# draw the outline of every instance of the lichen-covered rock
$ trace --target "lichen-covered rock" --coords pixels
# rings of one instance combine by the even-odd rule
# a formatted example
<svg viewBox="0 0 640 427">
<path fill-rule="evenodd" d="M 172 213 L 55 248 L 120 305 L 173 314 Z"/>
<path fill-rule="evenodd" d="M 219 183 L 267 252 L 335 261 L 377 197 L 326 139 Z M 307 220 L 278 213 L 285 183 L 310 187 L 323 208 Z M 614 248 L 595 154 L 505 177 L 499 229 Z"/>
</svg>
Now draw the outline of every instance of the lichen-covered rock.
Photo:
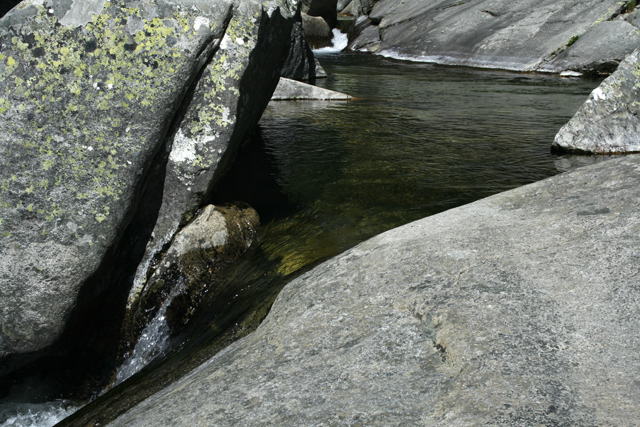
<svg viewBox="0 0 640 427">
<path fill-rule="evenodd" d="M 143 329 L 163 304 L 169 304 L 165 315 L 169 325 L 175 333 L 187 323 L 205 291 L 209 293 L 220 293 L 223 284 L 217 280 L 220 273 L 256 242 L 259 219 L 257 212 L 247 205 L 240 204 L 225 206 L 208 205 L 199 212 L 195 219 L 177 234 L 165 255 L 154 260 L 154 266 L 134 317 L 135 328 L 132 339 L 136 339 L 136 333 Z"/>
<path fill-rule="evenodd" d="M 640 51 L 636 50 L 625 59 L 614 73 L 603 81 L 593 92 L 570 121 L 562 127 L 554 139 L 553 148 L 563 151 L 604 154 L 640 152 Z"/>
<path fill-rule="evenodd" d="M 294 23 L 263 15 L 261 2 L 242 1 L 236 9 L 228 25 L 217 54 L 205 68 L 190 98 L 190 104 L 185 110 L 182 120 L 170 136 L 171 147 L 162 181 L 162 202 L 158 212 L 158 217 L 144 257 L 138 269 L 135 282 L 129 297 L 127 309 L 131 311 L 135 310 L 138 297 L 146 285 L 148 263 L 174 236 L 182 224 L 190 220 L 194 211 L 199 208 L 235 154 L 238 146 L 247 138 L 263 112 L 277 84 L 288 46 L 290 34 L 285 31 Z M 156 191 L 149 197 L 159 197 Z"/>
<path fill-rule="evenodd" d="M 110 426 L 196 425 L 200 419 L 217 426 L 310 426 L 335 425 L 398 426 L 635 426 L 640 418 L 640 319 L 638 315 L 640 296 L 640 233 L 640 156 L 629 156 L 604 162 L 500 194 L 383 233 L 318 266 L 286 286 L 257 330 L 213 357 L 190 374 L 151 397 L 112 422 Z"/>
<path fill-rule="evenodd" d="M 154 0 L 111 2 L 104 0 L 26 0 L 0 20 L 0 203 L 0 356 L 35 351 L 52 344 L 62 332 L 84 284 L 117 250 L 124 228 L 143 208 L 149 218 L 160 217 L 159 227 L 166 231 L 196 208 L 197 201 L 211 186 L 229 140 L 237 143 L 259 117 L 277 83 L 282 62 L 273 60 L 284 56 L 296 6 L 284 1 L 221 0 L 209 3 L 195 0 L 158 1 Z M 150 208 L 145 201 L 159 187 L 159 197 L 179 197 L 172 207 Z M 111 285 L 87 291 L 88 298 L 100 299 Z M 179 193 L 186 188 L 191 194 Z"/>
<path fill-rule="evenodd" d="M 572 46 L 573 42 L 599 24 L 614 18 L 626 10 L 625 2 L 614 0 L 589 0 L 578 2 L 571 0 L 493 0 L 461 1 L 439 0 L 426 2 L 419 0 L 382 0 L 374 5 L 369 17 L 378 27 L 381 43 L 376 52 L 386 56 L 446 64 L 505 69 L 521 71 L 548 71 L 559 72 L 565 69 L 598 70 L 603 62 L 610 59 L 614 50 L 618 61 L 633 50 L 640 41 L 640 34 L 621 24 L 617 24 L 616 34 L 625 34 L 624 40 L 592 37 L 589 48 L 581 50 L 580 45 Z M 371 45 L 371 30 L 367 31 L 364 42 L 356 42 L 354 46 Z M 572 53 L 560 57 L 556 64 L 547 65 L 571 46 Z M 597 30 L 604 34 L 610 32 L 611 26 L 605 25 Z"/>
</svg>

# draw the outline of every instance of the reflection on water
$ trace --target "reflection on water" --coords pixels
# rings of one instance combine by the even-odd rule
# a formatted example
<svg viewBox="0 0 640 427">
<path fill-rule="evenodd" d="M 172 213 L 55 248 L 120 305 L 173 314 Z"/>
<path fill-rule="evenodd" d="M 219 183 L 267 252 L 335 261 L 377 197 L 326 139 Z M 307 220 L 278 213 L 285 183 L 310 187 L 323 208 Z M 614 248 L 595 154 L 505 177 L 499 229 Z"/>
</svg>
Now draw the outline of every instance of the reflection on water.
<svg viewBox="0 0 640 427">
<path fill-rule="evenodd" d="M 259 212 L 263 225 L 260 244 L 245 254 L 226 275 L 225 294 L 205 298 L 184 332 L 173 340 L 172 347 L 180 351 L 142 371 L 70 418 L 78 425 L 87 420 L 101 423 L 189 371 L 223 347 L 252 331 L 265 315 L 281 288 L 291 279 L 320 262 L 376 234 L 411 221 L 556 174 L 575 163 L 570 157 L 551 154 L 550 146 L 558 129 L 566 123 L 598 82 L 581 79 L 564 79 L 556 76 L 467 69 L 400 62 L 361 53 L 320 56 L 329 77 L 318 85 L 358 97 L 356 101 L 327 103 L 298 101 L 272 103 L 266 110 L 258 130 L 242 148 L 236 161 L 211 199 L 214 204 L 239 200 L 249 203 Z"/>
<path fill-rule="evenodd" d="M 290 209 L 273 219 L 272 212 L 260 207 L 260 193 L 243 195 L 269 223 L 260 249 L 279 264 L 274 270 L 285 276 L 314 262 L 334 255 L 369 237 L 399 225 L 503 191 L 545 178 L 583 163 L 596 161 L 595 156 L 580 162 L 550 153 L 550 145 L 557 130 L 567 122 L 597 83 L 589 80 L 565 79 L 556 76 L 433 66 L 428 64 L 407 64 L 368 55 L 342 55 L 322 58 L 330 77 L 319 85 L 356 96 L 357 101 L 325 103 L 299 101 L 271 103 L 261 120 L 260 133 L 252 143 L 265 151 L 261 162 L 271 162 L 271 169 L 253 180 L 274 181 Z M 242 163 L 224 184 L 229 202 L 234 196 L 232 188 L 255 186 L 240 175 L 255 167 Z"/>
</svg>

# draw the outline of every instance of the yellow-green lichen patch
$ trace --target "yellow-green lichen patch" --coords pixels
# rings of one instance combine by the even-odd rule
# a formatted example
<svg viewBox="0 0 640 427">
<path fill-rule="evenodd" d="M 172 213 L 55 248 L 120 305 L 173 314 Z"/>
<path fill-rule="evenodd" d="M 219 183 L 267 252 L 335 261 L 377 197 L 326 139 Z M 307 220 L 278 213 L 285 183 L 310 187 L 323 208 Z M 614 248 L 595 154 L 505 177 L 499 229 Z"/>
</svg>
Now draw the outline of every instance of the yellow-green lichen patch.
<svg viewBox="0 0 640 427">
<path fill-rule="evenodd" d="M 257 22 L 260 18 L 260 10 L 237 11 L 228 26 L 217 53 L 205 70 L 198 85 L 196 97 L 200 97 L 192 106 L 181 126 L 181 133 L 191 138 L 194 152 L 188 156 L 175 156 L 186 169 L 209 169 L 215 167 L 221 155 L 219 140 L 220 136 L 231 131 L 236 121 L 236 112 L 239 95 L 240 80 L 249 61 L 250 55 L 257 42 Z"/>
<path fill-rule="evenodd" d="M 170 120 L 192 74 L 197 72 L 195 53 L 200 51 L 208 36 L 195 30 L 191 24 L 202 13 L 196 10 L 174 10 L 166 17 L 151 17 L 140 8 L 153 3 L 148 1 L 138 8 L 124 8 L 109 3 L 83 27 L 71 28 L 59 25 L 56 17 L 40 5 L 37 13 L 18 31 L 0 26 L 0 41 L 7 47 L 0 57 L 0 143 L 17 148 L 3 166 L 2 179 L 8 174 L 18 177 L 12 180 L 2 180 L 0 207 L 5 222 L 0 227 L 21 228 L 18 220 L 21 209 L 34 214 L 43 231 L 56 229 L 56 221 L 84 223 L 82 211 L 73 207 L 80 199 L 95 223 L 118 221 L 111 215 L 124 209 L 103 209 L 130 196 L 141 162 L 155 152 L 165 122 Z M 141 21 L 141 29 L 132 33 L 126 23 L 131 16 Z M 150 134 L 159 137 L 150 141 Z"/>
</svg>

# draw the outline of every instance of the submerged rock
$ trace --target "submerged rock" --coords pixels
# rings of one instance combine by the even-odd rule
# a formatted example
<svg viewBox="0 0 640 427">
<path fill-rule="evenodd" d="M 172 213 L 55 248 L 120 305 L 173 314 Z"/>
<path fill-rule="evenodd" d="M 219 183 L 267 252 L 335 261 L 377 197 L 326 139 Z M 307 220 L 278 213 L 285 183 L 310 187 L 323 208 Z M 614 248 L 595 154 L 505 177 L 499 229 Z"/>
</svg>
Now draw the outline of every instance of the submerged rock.
<svg viewBox="0 0 640 427">
<path fill-rule="evenodd" d="M 626 10 L 625 3 L 614 0 L 589 0 L 577 3 L 570 0 L 547 0 L 543 1 L 521 0 L 502 0 L 458 1 L 442 0 L 426 2 L 418 0 L 401 1 L 395 0 L 382 0 L 374 5 L 369 17 L 377 26 L 381 43 L 376 52 L 386 56 L 445 64 L 527 71 L 545 71 L 560 72 L 566 69 L 598 71 L 611 69 L 607 64 L 617 63 L 640 44 L 640 33 L 624 20 L 606 23 Z M 372 45 L 372 29 L 361 35 L 365 40 L 354 42 L 358 49 Z M 584 43 L 573 43 L 585 35 Z"/>
<path fill-rule="evenodd" d="M 221 0 L 213 2 L 196 2 L 189 0 L 128 2 L 123 4 L 97 0 L 69 2 L 26 0 L 0 20 L 0 152 L 4 161 L 0 173 L 0 357 L 45 349 L 59 338 L 71 316 L 78 325 L 100 313 L 123 310 L 106 304 L 114 294 L 122 295 L 125 270 L 119 262 L 141 256 L 131 246 L 144 247 L 155 223 L 156 240 L 168 242 L 180 224 L 197 209 L 233 153 L 234 148 L 258 120 L 277 84 L 296 8 L 286 1 Z M 152 242 L 147 252 L 153 252 L 157 242 Z"/>
<path fill-rule="evenodd" d="M 350 100 L 354 98 L 349 95 L 308 84 L 290 79 L 281 78 L 279 83 L 271 99 L 272 101 L 293 100 Z"/>
<path fill-rule="evenodd" d="M 557 150 L 588 153 L 605 154 L 640 152 L 640 51 L 636 50 L 623 61 L 615 72 L 601 83 L 593 92 L 570 121 L 562 127 L 554 139 L 553 148 Z"/>
<path fill-rule="evenodd" d="M 194 425 L 205 418 L 210 425 L 434 425 L 442 426 L 483 425 L 635 425 L 640 416 L 640 362 L 637 356 L 640 342 L 638 251 L 640 219 L 640 156 L 630 156 L 597 164 L 510 191 L 397 228 L 365 242 L 323 264 L 288 284 L 279 296 L 265 321 L 250 335 L 221 352 L 186 377 L 162 390 L 108 425 L 115 426 Z"/>
</svg>

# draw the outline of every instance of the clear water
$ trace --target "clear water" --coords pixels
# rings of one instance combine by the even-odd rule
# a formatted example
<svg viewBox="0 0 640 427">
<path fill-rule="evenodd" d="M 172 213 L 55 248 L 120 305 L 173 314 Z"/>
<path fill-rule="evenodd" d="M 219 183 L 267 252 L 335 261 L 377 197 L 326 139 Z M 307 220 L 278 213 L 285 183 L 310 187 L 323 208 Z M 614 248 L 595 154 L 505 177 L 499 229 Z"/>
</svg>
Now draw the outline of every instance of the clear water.
<svg viewBox="0 0 640 427">
<path fill-rule="evenodd" d="M 274 102 L 269 105 L 254 136 L 242 147 L 236 162 L 216 191 L 211 201 L 217 203 L 241 200 L 256 208 L 264 225 L 260 244 L 242 257 L 226 275 L 226 292 L 205 298 L 185 331 L 169 344 L 175 353 L 152 364 L 71 417 L 69 423 L 94 422 L 105 423 L 109 418 L 170 383 L 236 339 L 250 332 L 261 320 L 282 287 L 300 273 L 366 239 L 391 228 L 500 192 L 545 178 L 583 164 L 594 162 L 599 158 L 561 156 L 549 152 L 556 131 L 568 121 L 598 82 L 593 80 L 561 78 L 557 76 L 435 66 L 427 64 L 401 62 L 371 55 L 318 53 L 319 59 L 330 77 L 318 84 L 357 97 L 351 102 Z"/>
</svg>

